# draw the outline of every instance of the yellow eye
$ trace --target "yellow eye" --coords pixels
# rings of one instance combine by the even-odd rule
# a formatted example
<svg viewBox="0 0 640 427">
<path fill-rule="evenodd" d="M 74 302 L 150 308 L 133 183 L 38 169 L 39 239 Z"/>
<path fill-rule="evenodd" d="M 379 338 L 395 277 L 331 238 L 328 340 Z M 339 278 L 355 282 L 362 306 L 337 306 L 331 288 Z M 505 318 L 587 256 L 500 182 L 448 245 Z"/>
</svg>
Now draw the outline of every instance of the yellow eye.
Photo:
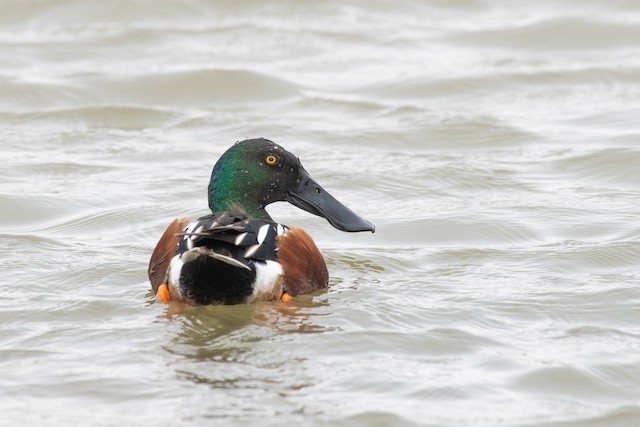
<svg viewBox="0 0 640 427">
<path fill-rule="evenodd" d="M 268 165 L 273 165 L 277 163 L 277 159 L 275 156 L 271 155 L 270 155 L 266 157 L 265 160 Z"/>
</svg>

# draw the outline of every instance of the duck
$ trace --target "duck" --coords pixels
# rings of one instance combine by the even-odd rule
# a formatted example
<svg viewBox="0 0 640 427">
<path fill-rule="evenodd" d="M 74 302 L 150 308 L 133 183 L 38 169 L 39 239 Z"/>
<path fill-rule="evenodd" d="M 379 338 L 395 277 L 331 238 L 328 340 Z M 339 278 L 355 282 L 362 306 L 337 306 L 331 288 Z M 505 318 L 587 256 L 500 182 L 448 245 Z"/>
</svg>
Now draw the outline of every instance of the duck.
<svg viewBox="0 0 640 427">
<path fill-rule="evenodd" d="M 328 286 L 329 276 L 325 260 L 310 235 L 301 228 L 281 224 L 273 220 L 265 208 L 273 202 L 285 201 L 305 211 L 324 218 L 336 229 L 347 232 L 375 231 L 375 226 L 341 203 L 315 181 L 303 167 L 298 157 L 272 141 L 264 138 L 254 138 L 237 142 L 224 152 L 214 165 L 208 187 L 208 205 L 211 213 L 193 221 L 189 218 L 176 218 L 165 230 L 152 253 L 148 268 L 149 281 L 156 297 L 161 303 L 179 302 L 191 305 L 225 305 L 257 303 L 263 301 L 289 301 L 295 296 L 312 293 Z"/>
</svg>

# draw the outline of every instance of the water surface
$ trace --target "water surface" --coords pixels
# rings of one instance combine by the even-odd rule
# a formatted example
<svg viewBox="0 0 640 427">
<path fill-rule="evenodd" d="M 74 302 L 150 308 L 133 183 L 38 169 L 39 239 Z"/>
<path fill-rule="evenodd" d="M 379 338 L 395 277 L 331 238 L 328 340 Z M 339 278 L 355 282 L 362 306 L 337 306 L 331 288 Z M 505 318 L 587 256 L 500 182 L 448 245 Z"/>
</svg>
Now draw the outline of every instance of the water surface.
<svg viewBox="0 0 640 427">
<path fill-rule="evenodd" d="M 506 3 L 493 0 L 316 1 L 37 1 L 4 0 L 0 4 L 0 259 L 0 408 L 7 425 L 220 425 L 635 426 L 640 418 L 640 226 L 640 127 L 640 7 L 636 1 L 572 0 Z M 309 230 L 327 259 L 332 279 L 328 291 L 296 298 L 293 303 L 224 307 L 180 307 L 154 303 L 145 274 L 150 253 L 167 224 L 177 216 L 198 216 L 207 212 L 206 187 L 214 161 L 233 141 L 260 136 L 270 138 L 298 155 L 309 172 L 340 200 L 377 225 L 376 234 L 342 234 L 320 219 L 282 203 L 270 208 L 274 219 Z"/>
</svg>

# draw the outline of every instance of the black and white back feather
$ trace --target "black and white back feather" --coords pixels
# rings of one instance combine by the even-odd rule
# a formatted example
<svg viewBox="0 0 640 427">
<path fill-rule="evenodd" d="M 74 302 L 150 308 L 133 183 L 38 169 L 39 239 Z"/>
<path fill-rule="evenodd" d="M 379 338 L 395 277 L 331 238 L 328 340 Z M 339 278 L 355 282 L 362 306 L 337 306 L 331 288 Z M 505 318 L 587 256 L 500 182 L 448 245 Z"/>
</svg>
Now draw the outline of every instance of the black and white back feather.
<svg viewBox="0 0 640 427">
<path fill-rule="evenodd" d="M 250 264 L 249 260 L 254 261 L 265 261 L 277 259 L 276 237 L 285 235 L 289 231 L 288 227 L 271 221 L 252 219 L 245 214 L 228 212 L 221 212 L 204 216 L 188 225 L 184 232 L 178 235 L 182 236 L 179 242 L 176 253 L 179 255 L 197 247 L 204 247 L 223 256 L 229 257 L 246 265 Z"/>
<path fill-rule="evenodd" d="M 277 238 L 289 232 L 289 228 L 271 221 L 253 219 L 242 213 L 228 212 L 219 212 L 202 217 L 188 225 L 182 233 L 177 233 L 178 241 L 175 254 L 168 270 L 168 281 L 172 296 L 179 300 L 186 300 L 193 304 L 232 304 L 250 302 L 261 298 L 260 294 L 278 284 L 278 278 L 282 272 L 280 265 L 276 262 L 278 257 Z"/>
</svg>

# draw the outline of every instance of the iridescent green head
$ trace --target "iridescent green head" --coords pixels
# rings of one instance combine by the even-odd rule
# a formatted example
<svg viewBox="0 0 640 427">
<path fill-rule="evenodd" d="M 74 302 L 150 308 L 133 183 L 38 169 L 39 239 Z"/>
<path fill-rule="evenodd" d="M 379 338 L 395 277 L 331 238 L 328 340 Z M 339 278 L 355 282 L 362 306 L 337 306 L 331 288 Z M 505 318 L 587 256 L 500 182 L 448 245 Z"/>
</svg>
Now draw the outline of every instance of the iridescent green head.
<svg viewBox="0 0 640 427">
<path fill-rule="evenodd" d="M 272 220 L 264 208 L 269 204 L 278 201 L 287 201 L 302 209 L 325 218 L 336 228 L 345 231 L 374 231 L 375 227 L 336 200 L 310 177 L 301 164 L 298 158 L 280 146 L 266 139 L 261 138 L 241 141 L 229 148 L 220 158 L 213 169 L 208 189 L 209 206 L 212 212 L 242 210 L 254 218 Z"/>
</svg>

